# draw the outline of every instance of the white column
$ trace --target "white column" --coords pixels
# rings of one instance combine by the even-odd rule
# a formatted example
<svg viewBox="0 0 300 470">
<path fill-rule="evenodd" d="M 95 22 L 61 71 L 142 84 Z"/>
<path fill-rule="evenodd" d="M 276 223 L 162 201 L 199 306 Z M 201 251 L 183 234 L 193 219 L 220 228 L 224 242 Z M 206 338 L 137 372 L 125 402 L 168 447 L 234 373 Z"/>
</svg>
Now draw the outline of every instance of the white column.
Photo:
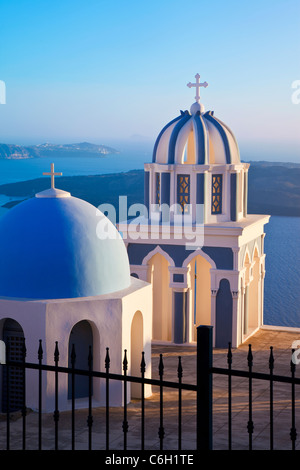
<svg viewBox="0 0 300 470">
<path fill-rule="evenodd" d="M 262 269 L 263 269 L 261 273 L 260 274 L 260 311 L 261 317 L 260 315 L 261 321 L 261 322 L 260 326 L 264 324 L 264 285 L 265 271 L 263 265 Z"/>
<path fill-rule="evenodd" d="M 248 283 L 245 287 L 244 298 L 244 312 L 243 331 L 243 335 L 246 335 L 248 331 L 248 324 L 249 320 L 248 316 L 249 298 L 249 285 Z"/>
<path fill-rule="evenodd" d="M 189 288 L 188 287 L 187 294 L 187 313 L 186 317 L 187 319 L 187 325 L 186 332 L 187 342 L 190 343 L 194 341 L 196 341 L 196 339 L 194 336 L 194 330 L 193 309 L 193 305 L 194 301 L 193 296 L 193 291 Z"/>
<path fill-rule="evenodd" d="M 232 347 L 235 348 L 239 345 L 239 340 L 238 336 L 239 326 L 238 328 L 240 317 L 242 316 L 239 314 L 240 300 L 240 292 L 239 290 L 237 291 L 232 291 Z"/>
<path fill-rule="evenodd" d="M 211 289 L 211 323 L 213 327 L 213 347 L 215 344 L 216 326 L 216 298 L 218 290 L 216 289 Z"/>
<path fill-rule="evenodd" d="M 211 181 L 209 181 L 210 174 L 207 170 L 203 172 L 204 176 L 204 224 L 208 222 L 211 215 Z"/>
<path fill-rule="evenodd" d="M 245 288 L 242 284 L 240 295 L 240 319 L 239 328 L 240 342 L 243 342 L 244 326 L 244 314 L 245 316 L 244 308 Z"/>
</svg>

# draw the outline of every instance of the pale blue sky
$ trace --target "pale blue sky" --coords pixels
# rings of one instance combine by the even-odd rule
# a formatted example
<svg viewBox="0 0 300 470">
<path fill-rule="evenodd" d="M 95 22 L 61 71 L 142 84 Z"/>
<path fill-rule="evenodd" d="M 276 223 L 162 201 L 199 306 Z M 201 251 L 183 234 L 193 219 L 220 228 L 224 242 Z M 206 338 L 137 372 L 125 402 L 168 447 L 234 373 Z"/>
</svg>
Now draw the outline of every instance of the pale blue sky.
<svg viewBox="0 0 300 470">
<path fill-rule="evenodd" d="M 153 0 L 148 2 L 124 0 L 50 0 L 0 0 L 0 79 L 5 81 L 7 90 L 6 105 L 0 105 L 0 141 L 9 143 L 76 142 L 85 140 L 96 143 L 113 144 L 116 139 L 127 139 L 135 135 L 143 136 L 152 145 L 161 128 L 178 114 L 181 109 L 188 109 L 194 100 L 195 91 L 186 87 L 198 71 L 209 87 L 201 92 L 202 103 L 232 128 L 238 140 L 243 158 L 300 161 L 300 106 L 292 103 L 292 82 L 300 79 L 300 0 L 254 0 L 250 2 L 195 0 Z"/>
</svg>

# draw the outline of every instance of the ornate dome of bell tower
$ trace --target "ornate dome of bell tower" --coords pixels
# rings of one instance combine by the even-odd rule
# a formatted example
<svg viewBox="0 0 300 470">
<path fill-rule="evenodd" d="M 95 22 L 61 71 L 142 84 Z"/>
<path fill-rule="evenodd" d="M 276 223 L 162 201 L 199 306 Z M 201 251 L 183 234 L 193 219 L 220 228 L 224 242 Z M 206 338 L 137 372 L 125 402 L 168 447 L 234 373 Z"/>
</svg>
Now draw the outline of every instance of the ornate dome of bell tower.
<svg viewBox="0 0 300 470">
<path fill-rule="evenodd" d="M 154 145 L 152 163 L 145 165 L 145 203 L 155 218 L 162 204 L 167 204 L 176 208 L 174 215 L 182 213 L 190 218 L 192 222 L 196 222 L 197 205 L 203 205 L 203 223 L 215 223 L 227 221 L 237 221 L 247 216 L 247 175 L 249 164 L 241 163 L 238 145 L 234 135 L 230 128 L 214 115 L 214 111 L 205 111 L 204 105 L 200 101 L 200 88 L 209 86 L 207 82 L 200 83 L 200 74 L 195 74 L 196 82 L 186 84 L 190 88 L 196 87 L 195 102 L 191 105 L 190 110 L 181 111 L 179 116 L 172 120 L 161 130 Z"/>
</svg>

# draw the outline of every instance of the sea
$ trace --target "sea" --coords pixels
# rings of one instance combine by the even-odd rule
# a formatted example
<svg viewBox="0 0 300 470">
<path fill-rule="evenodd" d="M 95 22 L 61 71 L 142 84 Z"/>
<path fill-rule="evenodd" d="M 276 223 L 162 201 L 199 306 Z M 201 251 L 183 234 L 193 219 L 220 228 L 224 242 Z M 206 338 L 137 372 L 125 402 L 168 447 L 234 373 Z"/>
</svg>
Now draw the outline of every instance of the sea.
<svg viewBox="0 0 300 470">
<path fill-rule="evenodd" d="M 265 227 L 266 236 L 265 240 L 266 268 L 264 302 L 264 324 L 285 327 L 295 327 L 300 328 L 300 217 L 271 216 L 270 221 Z M 138 147 L 115 154 L 107 155 L 103 157 L 77 158 L 54 158 L 49 158 L 13 160 L 0 160 L 0 184 L 18 182 L 42 177 L 43 172 L 50 172 L 50 164 L 54 163 L 55 171 L 62 172 L 64 176 L 89 175 L 106 174 L 124 172 L 137 169 L 143 169 L 145 162 L 151 162 L 151 152 Z M 1 207 L 7 202 L 15 198 L 8 197 L 0 194 L 0 216 L 8 210 Z"/>
</svg>

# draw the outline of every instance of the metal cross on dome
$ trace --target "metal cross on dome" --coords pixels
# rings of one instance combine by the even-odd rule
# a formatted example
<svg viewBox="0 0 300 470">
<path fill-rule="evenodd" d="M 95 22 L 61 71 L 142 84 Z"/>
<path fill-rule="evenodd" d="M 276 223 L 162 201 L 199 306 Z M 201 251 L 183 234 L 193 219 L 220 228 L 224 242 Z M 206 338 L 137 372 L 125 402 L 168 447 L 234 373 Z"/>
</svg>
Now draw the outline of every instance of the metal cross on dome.
<svg viewBox="0 0 300 470">
<path fill-rule="evenodd" d="M 51 163 L 51 172 L 47 172 L 42 174 L 46 176 L 51 176 L 51 188 L 55 188 L 55 184 L 54 177 L 57 176 L 62 176 L 62 173 L 60 172 L 55 173 L 54 170 L 54 163 Z"/>
<path fill-rule="evenodd" d="M 200 76 L 198 73 L 195 75 L 196 81 L 196 83 L 191 83 L 190 81 L 187 85 L 189 88 L 196 87 L 196 94 L 195 98 L 197 103 L 201 102 L 200 101 L 200 87 L 205 87 L 205 89 L 208 85 L 208 83 L 206 81 L 202 83 L 200 83 Z"/>
</svg>

